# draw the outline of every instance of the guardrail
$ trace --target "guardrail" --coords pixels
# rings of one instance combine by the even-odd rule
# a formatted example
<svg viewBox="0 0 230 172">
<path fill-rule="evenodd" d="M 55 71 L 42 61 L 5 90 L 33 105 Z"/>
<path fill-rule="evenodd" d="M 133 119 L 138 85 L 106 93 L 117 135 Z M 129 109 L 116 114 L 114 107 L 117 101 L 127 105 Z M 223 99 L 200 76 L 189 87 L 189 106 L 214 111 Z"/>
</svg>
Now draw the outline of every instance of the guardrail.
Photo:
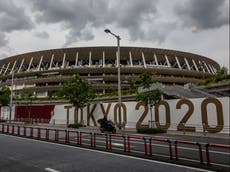
<svg viewBox="0 0 230 172">
<path fill-rule="evenodd" d="M 200 163 L 203 164 L 204 164 L 203 159 L 202 148 L 201 144 L 197 142 L 187 141 L 176 140 L 175 143 L 175 156 L 176 160 L 179 160 L 178 151 L 178 143 L 182 144 L 193 145 L 194 145 L 198 146 L 199 151 Z"/>
<path fill-rule="evenodd" d="M 173 159 L 172 148 L 171 141 L 169 139 L 157 138 L 149 138 L 149 155 L 152 156 L 152 141 L 165 142 L 169 144 L 169 153 L 170 159 Z"/>
<path fill-rule="evenodd" d="M 207 143 L 205 146 L 206 150 L 206 153 L 207 165 L 211 165 L 210 154 L 209 147 L 213 147 L 217 148 L 228 149 L 230 150 L 230 145 L 218 144 L 211 144 Z"/>
<path fill-rule="evenodd" d="M 206 160 L 206 165 L 211 165 L 210 154 L 209 147 L 216 148 L 226 149 L 230 150 L 230 145 L 216 144 L 210 143 L 202 144 L 198 142 L 179 140 L 172 140 L 163 138 L 155 137 L 149 137 L 147 138 L 143 136 L 131 135 L 114 134 L 93 132 L 77 130 L 61 129 L 48 128 L 36 127 L 31 127 L 20 125 L 0 124 L 0 133 L 8 134 L 35 139 L 54 142 L 68 144 L 72 144 L 88 146 L 95 148 L 99 146 L 98 141 L 100 136 L 103 140 L 104 138 L 102 146 L 108 151 L 112 151 L 113 147 L 112 146 L 113 141 L 118 138 L 122 142 L 123 152 L 130 154 L 135 150 L 131 147 L 137 140 L 139 144 L 143 144 L 143 147 L 141 147 L 141 154 L 145 156 L 153 156 L 153 141 L 158 142 L 163 142 L 168 144 L 168 151 L 170 160 L 176 159 L 174 160 L 179 161 L 178 144 L 190 145 L 198 147 L 199 158 L 200 164 L 204 165 L 204 161 L 202 151 L 202 145 L 205 146 Z M 174 157 L 173 154 L 173 149 L 172 144 L 174 141 Z M 89 143 L 86 142 L 89 137 Z M 83 143 L 83 138 L 85 140 Z M 134 151 L 137 152 L 137 150 Z"/>
</svg>

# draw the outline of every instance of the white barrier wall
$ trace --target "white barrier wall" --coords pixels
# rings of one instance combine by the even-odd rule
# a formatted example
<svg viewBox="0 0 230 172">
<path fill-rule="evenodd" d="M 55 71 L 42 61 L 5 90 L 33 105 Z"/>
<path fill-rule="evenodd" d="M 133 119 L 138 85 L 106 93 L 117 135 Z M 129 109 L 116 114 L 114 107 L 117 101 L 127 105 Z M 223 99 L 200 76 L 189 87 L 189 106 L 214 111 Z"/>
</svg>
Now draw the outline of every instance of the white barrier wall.
<svg viewBox="0 0 230 172">
<path fill-rule="evenodd" d="M 219 99 L 211 98 L 187 99 L 165 100 L 160 103 L 160 105 L 154 107 L 152 117 L 155 126 L 158 127 L 173 130 L 197 131 L 199 132 L 203 131 L 203 125 L 209 133 L 213 133 L 217 132 L 224 133 L 229 133 L 229 109 L 230 97 L 217 98 Z M 84 124 L 91 126 L 98 126 L 97 120 L 105 115 L 111 120 L 118 124 L 118 103 L 105 103 L 101 104 L 93 104 L 89 105 L 82 110 L 77 110 L 70 105 L 55 105 L 54 115 L 51 120 L 51 123 L 55 118 L 55 123 L 59 123 L 66 124 L 68 118 L 69 123 L 80 122 L 84 122 Z M 150 121 L 151 117 L 148 107 L 144 106 L 144 104 L 136 102 L 123 102 L 122 107 L 122 126 L 126 128 L 133 128 L 140 127 L 143 125 L 148 125 L 148 121 Z"/>
<path fill-rule="evenodd" d="M 229 128 L 229 111 L 230 97 L 224 97 L 222 98 L 210 98 L 188 99 L 181 99 L 167 100 L 161 101 L 160 105 L 153 107 L 152 119 L 153 119 L 155 127 L 168 129 L 169 130 L 175 130 L 194 131 L 202 132 L 205 126 L 205 130 L 211 133 L 230 133 Z M 109 119 L 115 122 L 118 127 L 118 103 L 104 103 L 102 104 L 93 104 L 89 105 L 81 110 L 77 110 L 69 104 L 61 105 L 55 105 L 54 112 L 51 118 L 50 123 L 60 124 L 73 123 L 75 122 L 82 123 L 89 126 L 98 126 L 97 120 L 105 115 Z M 143 103 L 133 102 L 122 102 L 122 124 L 123 128 L 133 128 L 140 127 L 148 125 L 151 117 L 149 110 Z M 9 119 L 9 107 L 0 107 L 0 117 L 4 119 Z M 14 118 L 15 105 L 12 110 L 12 121 Z"/>
</svg>

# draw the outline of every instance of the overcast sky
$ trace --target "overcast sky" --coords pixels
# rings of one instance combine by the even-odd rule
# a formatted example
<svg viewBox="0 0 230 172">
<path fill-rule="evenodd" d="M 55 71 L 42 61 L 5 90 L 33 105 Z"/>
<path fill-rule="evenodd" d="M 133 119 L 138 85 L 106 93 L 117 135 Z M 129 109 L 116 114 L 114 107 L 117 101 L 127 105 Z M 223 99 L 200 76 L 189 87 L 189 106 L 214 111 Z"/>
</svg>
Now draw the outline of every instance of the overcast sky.
<svg viewBox="0 0 230 172">
<path fill-rule="evenodd" d="M 137 46 L 144 47 L 172 49 L 194 53 L 206 56 L 216 61 L 222 66 L 229 67 L 229 0 L 0 0 L 0 59 L 17 54 L 34 51 L 67 47 L 98 46 L 116 46 L 116 39 L 105 33 L 103 29 L 108 28 L 121 37 L 121 46 Z"/>
</svg>

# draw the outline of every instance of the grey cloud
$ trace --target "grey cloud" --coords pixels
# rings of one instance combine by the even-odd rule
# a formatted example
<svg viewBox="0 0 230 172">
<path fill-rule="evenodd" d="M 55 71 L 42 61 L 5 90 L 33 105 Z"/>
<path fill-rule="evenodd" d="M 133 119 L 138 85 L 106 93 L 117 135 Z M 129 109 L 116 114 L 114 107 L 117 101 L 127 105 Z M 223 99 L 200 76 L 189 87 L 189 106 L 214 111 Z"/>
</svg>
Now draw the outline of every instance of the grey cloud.
<svg viewBox="0 0 230 172">
<path fill-rule="evenodd" d="M 11 0 L 3 1 L 5 0 L 0 0 L 0 23 L 1 23 L 0 27 L 0 31 L 3 32 L 9 32 L 17 30 L 27 30 L 32 28 L 33 26 L 31 19 L 24 13 L 24 9 L 21 8 L 16 6 Z"/>
<path fill-rule="evenodd" d="M 80 1 L 82 0 L 77 1 L 69 0 L 70 1 L 62 0 L 55 0 L 55 4 L 52 0 L 41 1 L 37 0 L 38 1 L 33 1 L 34 3 L 34 9 L 39 11 L 40 13 L 36 17 L 38 22 L 51 23 L 62 23 L 65 29 L 69 29 L 69 33 L 66 38 L 67 39 L 65 45 L 69 45 L 75 41 L 83 39 L 84 40 L 88 40 L 93 39 L 92 30 L 89 26 L 90 25 L 98 26 L 99 24 L 104 22 L 102 16 L 103 11 L 107 9 L 107 3 L 103 1 L 100 1 L 100 0 L 96 2 L 87 0 L 85 1 Z"/>
<path fill-rule="evenodd" d="M 8 41 L 4 33 L 0 32 L 0 47 L 1 47 L 5 46 L 8 42 Z"/>
<path fill-rule="evenodd" d="M 217 28 L 227 24 L 229 24 L 229 5 L 227 1 L 228 0 L 189 0 L 184 3 L 175 7 L 175 12 L 177 15 L 182 21 L 185 27 L 192 27 L 196 30 L 208 29 Z"/>
<path fill-rule="evenodd" d="M 0 47 L 6 46 L 8 44 L 8 40 L 6 36 L 6 34 L 11 32 L 13 31 L 24 30 L 28 30 L 32 28 L 33 26 L 32 22 L 29 17 L 25 14 L 23 9 L 19 7 L 18 7 L 10 0 L 4 1 L 6 0 L 0 0 L 0 42 Z"/>
<path fill-rule="evenodd" d="M 37 0 L 33 0 L 33 10 L 37 12 L 36 19 L 39 22 L 48 23 L 46 24 L 55 23 L 61 23 L 63 27 L 69 31 L 69 33 L 66 37 L 66 42 L 64 46 L 67 46 L 76 41 L 81 40 L 92 40 L 94 37 L 92 30 L 94 28 L 98 28 L 104 26 L 115 25 L 120 28 L 127 30 L 130 36 L 131 40 L 148 40 L 161 42 L 165 40 L 167 34 L 163 33 L 161 30 L 156 27 L 153 27 L 154 23 L 153 19 L 157 12 L 157 8 L 158 0 L 125 0 L 127 1 L 119 0 L 83 0 L 49 0 L 43 1 Z M 143 28 L 143 23 L 148 23 L 149 27 Z M 171 23 L 164 23 L 165 26 L 171 26 Z M 173 29 L 168 27 L 168 31 Z M 151 35 L 156 35 L 155 37 L 151 37 Z"/>
<path fill-rule="evenodd" d="M 34 35 L 40 38 L 45 39 L 49 38 L 49 34 L 47 32 L 43 31 L 44 32 L 36 32 Z"/>
</svg>

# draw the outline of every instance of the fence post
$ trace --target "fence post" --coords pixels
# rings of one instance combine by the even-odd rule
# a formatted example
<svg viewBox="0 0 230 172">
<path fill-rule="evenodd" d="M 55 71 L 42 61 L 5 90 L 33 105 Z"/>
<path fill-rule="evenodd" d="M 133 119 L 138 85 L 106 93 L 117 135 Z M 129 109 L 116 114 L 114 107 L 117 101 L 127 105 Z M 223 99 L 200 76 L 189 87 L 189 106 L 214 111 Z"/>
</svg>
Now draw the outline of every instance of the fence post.
<svg viewBox="0 0 230 172">
<path fill-rule="evenodd" d="M 167 141 L 169 144 L 169 148 L 170 158 L 172 161 L 173 157 L 172 152 L 172 147 L 171 142 L 168 138 Z"/>
<path fill-rule="evenodd" d="M 197 142 L 196 145 L 198 145 L 199 149 L 200 163 L 203 164 L 204 164 L 203 161 L 202 149 L 201 144 Z"/>
<path fill-rule="evenodd" d="M 37 128 L 38 132 L 37 133 L 37 138 L 40 139 L 41 137 L 41 129 L 39 128 Z"/>
<path fill-rule="evenodd" d="M 65 142 L 68 143 L 69 143 L 69 131 L 67 130 L 65 130 L 66 135 L 65 136 Z"/>
<path fill-rule="evenodd" d="M 144 143 L 144 147 L 145 155 L 147 155 L 147 144 L 146 139 L 147 138 L 143 137 Z"/>
<path fill-rule="evenodd" d="M 93 134 L 94 133 L 90 132 L 90 146 L 93 147 Z"/>
<path fill-rule="evenodd" d="M 130 136 L 128 136 L 127 139 L 128 149 L 129 154 L 130 152 Z"/>
<path fill-rule="evenodd" d="M 77 144 L 80 144 L 80 138 L 79 133 L 80 132 L 76 131 L 77 135 Z"/>
<path fill-rule="evenodd" d="M 26 128 L 28 128 L 24 126 L 24 137 L 26 137 Z"/>
<path fill-rule="evenodd" d="M 93 147 L 96 147 L 96 133 L 94 133 L 93 136 L 93 141 L 94 139 L 93 143 Z"/>
<path fill-rule="evenodd" d="M 5 128 L 3 123 L 2 126 L 2 133 L 4 133 L 4 128 Z"/>
<path fill-rule="evenodd" d="M 7 124 L 7 134 L 9 134 L 9 124 Z"/>
<path fill-rule="evenodd" d="M 82 132 L 80 130 L 80 134 L 79 141 L 81 142 L 79 142 L 81 146 L 82 142 Z"/>
<path fill-rule="evenodd" d="M 12 129 L 12 135 L 14 135 L 14 128 L 15 126 L 13 124 Z"/>
<path fill-rule="evenodd" d="M 178 160 L 178 141 L 176 139 L 175 144 L 175 156 L 177 162 Z"/>
<path fill-rule="evenodd" d="M 49 140 L 49 130 L 50 129 L 46 128 L 46 140 Z"/>
<path fill-rule="evenodd" d="M 58 141 L 58 131 L 59 130 L 55 129 L 55 141 Z"/>
<path fill-rule="evenodd" d="M 211 165 L 210 160 L 209 147 L 211 145 L 207 144 L 205 145 L 206 149 L 206 153 L 207 165 Z"/>
<path fill-rule="evenodd" d="M 106 149 L 108 149 L 108 134 L 106 134 Z"/>
<path fill-rule="evenodd" d="M 20 126 L 18 126 L 17 136 L 18 135 L 19 137 L 20 133 Z"/>
<path fill-rule="evenodd" d="M 126 152 L 126 138 L 124 135 L 122 136 L 124 140 L 124 152 Z"/>
<path fill-rule="evenodd" d="M 30 127 L 30 137 L 33 138 L 33 127 Z"/>
<path fill-rule="evenodd" d="M 109 148 L 111 151 L 112 147 L 112 142 L 111 133 L 109 136 Z"/>
<path fill-rule="evenodd" d="M 152 138 L 149 138 L 149 155 L 152 156 Z"/>
</svg>

